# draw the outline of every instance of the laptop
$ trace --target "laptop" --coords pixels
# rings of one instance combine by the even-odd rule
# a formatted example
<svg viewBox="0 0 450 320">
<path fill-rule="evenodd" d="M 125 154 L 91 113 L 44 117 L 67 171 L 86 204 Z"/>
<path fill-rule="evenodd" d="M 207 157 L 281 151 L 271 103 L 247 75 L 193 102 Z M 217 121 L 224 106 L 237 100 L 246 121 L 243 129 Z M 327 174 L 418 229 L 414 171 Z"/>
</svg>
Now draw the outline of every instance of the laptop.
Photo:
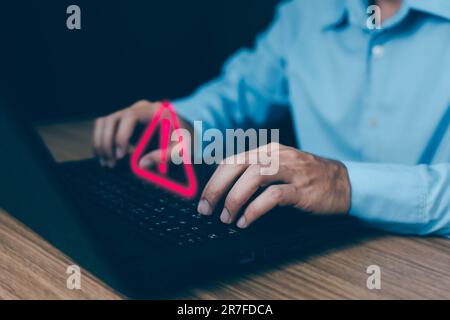
<svg viewBox="0 0 450 320">
<path fill-rule="evenodd" d="M 362 230 L 354 219 L 337 216 L 316 216 L 285 208 L 273 210 L 245 231 L 220 222 L 218 212 L 208 217 L 199 215 L 196 211 L 197 201 L 180 198 L 138 178 L 131 172 L 129 160 L 124 161 L 115 169 L 101 168 L 95 159 L 57 163 L 31 124 L 16 114 L 14 106 L 5 102 L 0 102 L 0 144 L 3 152 L 0 158 L 0 206 L 115 290 L 128 297 L 135 298 L 149 298 L 165 296 L 171 292 L 185 287 L 258 267 L 294 256 L 324 244 L 335 244 L 336 240 L 350 236 L 355 240 L 355 230 Z M 198 177 L 203 177 L 200 188 L 214 171 L 214 167 L 200 166 L 195 168 Z"/>
</svg>

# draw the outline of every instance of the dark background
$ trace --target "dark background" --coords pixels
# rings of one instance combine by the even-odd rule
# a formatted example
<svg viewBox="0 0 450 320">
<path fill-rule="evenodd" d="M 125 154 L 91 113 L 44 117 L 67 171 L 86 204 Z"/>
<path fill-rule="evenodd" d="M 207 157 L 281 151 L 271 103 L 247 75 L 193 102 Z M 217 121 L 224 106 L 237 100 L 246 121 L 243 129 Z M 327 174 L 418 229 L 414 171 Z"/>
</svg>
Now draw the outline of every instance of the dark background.
<svg viewBox="0 0 450 320">
<path fill-rule="evenodd" d="M 38 121 L 104 114 L 124 107 L 139 99 L 159 100 L 165 98 L 171 99 L 188 95 L 199 85 L 217 75 L 225 59 L 240 47 L 252 45 L 256 34 L 265 29 L 273 17 L 276 0 L 151 0 L 144 1 L 78 0 L 46 0 L 42 1 L 17 1 L 1 4 L 1 82 L 1 95 Z M 81 6 L 82 30 L 71 31 L 66 28 L 66 8 L 72 4 Z"/>
</svg>

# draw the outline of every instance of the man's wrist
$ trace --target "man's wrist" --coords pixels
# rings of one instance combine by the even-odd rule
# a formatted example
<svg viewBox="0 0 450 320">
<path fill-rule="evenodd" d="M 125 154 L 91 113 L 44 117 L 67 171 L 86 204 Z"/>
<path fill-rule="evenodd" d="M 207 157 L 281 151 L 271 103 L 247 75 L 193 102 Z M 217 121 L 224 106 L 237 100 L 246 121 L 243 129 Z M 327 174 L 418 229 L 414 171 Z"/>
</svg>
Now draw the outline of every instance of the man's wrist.
<svg viewBox="0 0 450 320">
<path fill-rule="evenodd" d="M 342 172 L 343 178 L 343 179 L 345 198 L 346 205 L 345 214 L 348 214 L 350 210 L 351 206 L 351 186 L 350 179 L 347 167 L 343 163 L 339 163 L 341 164 L 343 173 Z"/>
<path fill-rule="evenodd" d="M 338 212 L 341 213 L 348 214 L 350 210 L 351 206 L 351 186 L 350 179 L 347 168 L 344 163 L 338 161 L 334 161 L 338 168 L 337 180 L 336 184 L 337 194 L 339 204 L 339 208 Z"/>
</svg>

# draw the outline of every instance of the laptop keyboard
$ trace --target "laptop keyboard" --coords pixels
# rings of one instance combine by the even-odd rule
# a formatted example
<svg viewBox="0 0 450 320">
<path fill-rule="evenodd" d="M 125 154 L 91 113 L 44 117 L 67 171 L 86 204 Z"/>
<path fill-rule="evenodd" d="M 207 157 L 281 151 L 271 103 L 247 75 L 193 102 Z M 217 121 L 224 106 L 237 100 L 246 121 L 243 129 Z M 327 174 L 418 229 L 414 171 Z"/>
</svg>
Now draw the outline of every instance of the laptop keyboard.
<svg viewBox="0 0 450 320">
<path fill-rule="evenodd" d="M 113 170 L 100 167 L 95 160 L 85 160 L 83 161 L 69 162 L 61 165 L 61 173 L 70 187 L 78 196 L 85 197 L 110 213 L 115 214 L 130 221 L 159 239 L 166 245 L 185 246 L 197 245 L 207 241 L 213 241 L 221 238 L 234 236 L 239 233 L 238 229 L 222 224 L 217 217 L 207 217 L 199 215 L 196 210 L 197 202 L 187 200 L 155 187 L 137 178 L 128 170 Z"/>
</svg>

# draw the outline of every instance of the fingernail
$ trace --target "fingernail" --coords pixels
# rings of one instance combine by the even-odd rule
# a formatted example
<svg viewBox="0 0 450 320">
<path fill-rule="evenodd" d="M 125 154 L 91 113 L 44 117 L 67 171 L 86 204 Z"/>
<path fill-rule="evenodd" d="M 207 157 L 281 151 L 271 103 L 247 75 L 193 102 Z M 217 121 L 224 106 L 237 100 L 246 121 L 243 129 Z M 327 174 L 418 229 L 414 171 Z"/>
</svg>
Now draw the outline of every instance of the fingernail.
<svg viewBox="0 0 450 320">
<path fill-rule="evenodd" d="M 231 217 L 227 209 L 225 208 L 224 208 L 221 214 L 220 218 L 223 223 L 229 224 L 231 222 L 230 219 Z"/>
<path fill-rule="evenodd" d="M 125 151 L 121 148 L 117 148 L 116 151 L 116 158 L 118 159 L 122 159 L 125 155 Z"/>
<path fill-rule="evenodd" d="M 150 159 L 142 159 L 140 162 L 140 167 L 143 168 L 148 168 L 152 166 L 153 165 L 153 161 Z"/>
<path fill-rule="evenodd" d="M 206 215 L 210 215 L 211 213 L 211 208 L 207 200 L 203 199 L 200 201 L 199 202 L 197 210 L 200 214 Z"/>
<path fill-rule="evenodd" d="M 245 216 L 242 216 L 239 220 L 237 224 L 238 227 L 241 228 L 245 228 L 246 226 L 246 220 Z"/>
</svg>

